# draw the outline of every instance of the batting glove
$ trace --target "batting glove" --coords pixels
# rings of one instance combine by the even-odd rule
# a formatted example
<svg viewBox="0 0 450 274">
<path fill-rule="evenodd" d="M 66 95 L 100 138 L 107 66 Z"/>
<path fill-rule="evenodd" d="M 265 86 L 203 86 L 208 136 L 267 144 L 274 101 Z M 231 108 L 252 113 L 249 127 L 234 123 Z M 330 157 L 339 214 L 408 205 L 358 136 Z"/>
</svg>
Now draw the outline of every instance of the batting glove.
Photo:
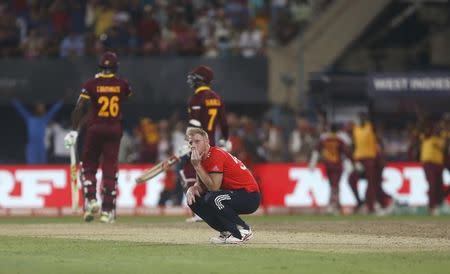
<svg viewBox="0 0 450 274">
<path fill-rule="evenodd" d="M 76 141 L 78 136 L 78 132 L 73 130 L 72 130 L 65 136 L 64 141 L 64 146 L 68 149 L 70 149 L 74 145 Z"/>
</svg>

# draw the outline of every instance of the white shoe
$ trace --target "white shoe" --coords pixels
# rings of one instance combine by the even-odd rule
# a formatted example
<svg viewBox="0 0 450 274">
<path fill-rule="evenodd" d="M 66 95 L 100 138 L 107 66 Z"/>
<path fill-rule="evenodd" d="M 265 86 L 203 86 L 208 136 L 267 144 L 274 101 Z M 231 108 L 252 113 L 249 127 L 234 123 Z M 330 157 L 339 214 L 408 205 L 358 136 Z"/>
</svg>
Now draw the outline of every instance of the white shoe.
<svg viewBox="0 0 450 274">
<path fill-rule="evenodd" d="M 240 232 L 242 237 L 242 241 L 244 242 L 248 241 L 253 238 L 253 233 L 250 227 L 248 230 L 244 229 L 239 229 Z"/>
<path fill-rule="evenodd" d="M 237 238 L 230 234 L 225 240 L 225 244 L 240 244 L 249 241 L 252 237 L 253 239 L 253 234 L 250 228 L 248 230 L 244 229 L 239 229 L 242 238 L 241 239 Z"/>
<path fill-rule="evenodd" d="M 88 201 L 85 207 L 84 219 L 86 222 L 90 222 L 94 220 L 94 215 L 98 213 L 100 208 L 100 207 L 96 199 L 91 199 L 93 200 Z"/>
<path fill-rule="evenodd" d="M 330 205 L 325 208 L 325 212 L 326 214 L 336 216 L 340 214 L 339 208 L 336 206 Z"/>
<path fill-rule="evenodd" d="M 230 234 L 230 236 L 226 238 L 224 243 L 227 244 L 240 244 L 244 242 L 242 239 L 237 238 Z"/>
<path fill-rule="evenodd" d="M 376 215 L 379 216 L 384 216 L 391 215 L 393 214 L 396 207 L 395 202 L 396 201 L 392 200 L 389 205 L 384 208 L 381 208 L 376 211 Z"/>
<path fill-rule="evenodd" d="M 439 209 L 438 208 L 434 208 L 430 210 L 430 214 L 433 216 L 439 216 L 440 214 Z"/>
<path fill-rule="evenodd" d="M 219 236 L 210 238 L 210 242 L 214 244 L 224 244 L 229 236 L 231 236 L 231 233 L 227 231 L 222 231 L 224 232 L 220 232 Z"/>
<path fill-rule="evenodd" d="M 114 223 L 115 221 L 115 217 L 113 213 L 114 212 L 108 212 L 104 211 L 101 213 L 100 222 L 105 223 Z"/>
<path fill-rule="evenodd" d="M 199 222 L 203 222 L 203 219 L 197 215 L 193 215 L 195 216 L 186 219 L 186 222 L 191 223 Z"/>
</svg>

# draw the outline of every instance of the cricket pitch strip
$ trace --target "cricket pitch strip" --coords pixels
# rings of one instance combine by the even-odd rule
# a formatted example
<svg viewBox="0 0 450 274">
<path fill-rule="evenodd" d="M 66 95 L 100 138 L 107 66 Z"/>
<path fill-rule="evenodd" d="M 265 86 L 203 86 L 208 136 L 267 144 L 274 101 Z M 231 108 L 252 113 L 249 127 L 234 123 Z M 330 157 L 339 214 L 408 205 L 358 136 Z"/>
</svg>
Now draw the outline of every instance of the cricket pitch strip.
<svg viewBox="0 0 450 274">
<path fill-rule="evenodd" d="M 314 251 L 325 251 L 341 253 L 367 252 L 430 251 L 450 251 L 450 221 L 439 222 L 427 221 L 428 222 L 375 220 L 360 222 L 338 221 L 330 222 L 324 221 L 297 223 L 284 222 L 278 223 L 259 223 L 253 226 L 254 239 L 242 245 L 238 248 L 269 248 Z M 188 224 L 184 223 L 158 223 L 138 224 L 120 223 L 120 218 L 118 223 L 112 224 L 87 223 L 63 224 L 6 224 L 0 225 L 0 235 L 4 236 L 94 240 L 123 241 L 134 242 L 142 244 L 180 244 L 209 245 L 209 238 L 218 234 L 203 223 Z"/>
</svg>

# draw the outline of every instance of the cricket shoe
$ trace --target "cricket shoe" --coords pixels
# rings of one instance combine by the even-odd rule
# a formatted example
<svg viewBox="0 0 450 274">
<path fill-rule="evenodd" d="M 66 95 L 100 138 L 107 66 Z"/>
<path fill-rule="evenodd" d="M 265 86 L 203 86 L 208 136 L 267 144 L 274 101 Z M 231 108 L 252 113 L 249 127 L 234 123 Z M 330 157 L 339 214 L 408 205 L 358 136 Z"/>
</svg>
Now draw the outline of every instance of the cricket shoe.
<svg viewBox="0 0 450 274">
<path fill-rule="evenodd" d="M 231 236 L 231 233 L 227 231 L 222 231 L 224 232 L 220 232 L 219 236 L 210 238 L 210 242 L 213 244 L 224 244 L 229 236 Z"/>
<path fill-rule="evenodd" d="M 243 242 L 248 241 L 253 238 L 253 233 L 250 227 L 248 228 L 250 229 L 239 229 L 240 233 L 241 233 L 242 239 Z"/>
<path fill-rule="evenodd" d="M 237 238 L 230 234 L 230 236 L 225 239 L 225 244 L 240 244 L 249 241 L 252 237 L 253 239 L 253 234 L 250 228 L 248 230 L 246 229 L 239 229 L 239 230 L 241 234 L 241 239 Z"/>
<path fill-rule="evenodd" d="M 439 209 L 437 208 L 434 208 L 430 209 L 430 215 L 433 216 L 439 216 L 440 214 Z"/>
<path fill-rule="evenodd" d="M 340 213 L 338 206 L 334 206 L 330 205 L 325 208 L 325 212 L 327 215 L 338 216 Z"/>
<path fill-rule="evenodd" d="M 113 212 L 109 212 L 103 211 L 101 214 L 100 218 L 100 222 L 105 223 L 114 223 L 115 221 L 115 217 Z"/>
<path fill-rule="evenodd" d="M 84 219 L 86 222 L 90 222 L 94 220 L 94 215 L 98 213 L 100 208 L 100 207 L 96 199 L 91 199 L 93 200 L 88 201 L 85 206 Z"/>
<path fill-rule="evenodd" d="M 378 208 L 376 211 L 376 215 L 379 216 L 384 216 L 393 215 L 396 209 L 396 202 L 392 199 L 390 199 L 387 205 L 383 208 Z"/>
</svg>

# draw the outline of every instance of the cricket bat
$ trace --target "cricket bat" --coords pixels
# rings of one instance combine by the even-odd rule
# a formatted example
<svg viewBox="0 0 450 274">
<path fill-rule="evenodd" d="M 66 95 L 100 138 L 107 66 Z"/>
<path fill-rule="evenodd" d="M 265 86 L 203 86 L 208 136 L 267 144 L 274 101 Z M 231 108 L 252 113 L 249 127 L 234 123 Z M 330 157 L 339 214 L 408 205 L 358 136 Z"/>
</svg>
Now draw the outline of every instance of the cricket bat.
<svg viewBox="0 0 450 274">
<path fill-rule="evenodd" d="M 78 210 L 79 198 L 79 194 L 77 180 L 77 173 L 76 152 L 76 147 L 74 144 L 70 149 L 70 177 L 72 205 L 72 211 L 75 212 Z"/>
<path fill-rule="evenodd" d="M 146 170 L 138 177 L 135 180 L 137 184 L 144 183 L 149 180 L 155 177 L 166 170 L 164 170 L 164 165 L 167 164 L 167 166 L 171 166 L 175 164 L 176 162 L 180 160 L 180 158 L 190 153 L 190 147 L 186 144 L 179 152 L 171 156 L 166 160 L 159 163 L 154 166 L 153 167 Z"/>
</svg>

